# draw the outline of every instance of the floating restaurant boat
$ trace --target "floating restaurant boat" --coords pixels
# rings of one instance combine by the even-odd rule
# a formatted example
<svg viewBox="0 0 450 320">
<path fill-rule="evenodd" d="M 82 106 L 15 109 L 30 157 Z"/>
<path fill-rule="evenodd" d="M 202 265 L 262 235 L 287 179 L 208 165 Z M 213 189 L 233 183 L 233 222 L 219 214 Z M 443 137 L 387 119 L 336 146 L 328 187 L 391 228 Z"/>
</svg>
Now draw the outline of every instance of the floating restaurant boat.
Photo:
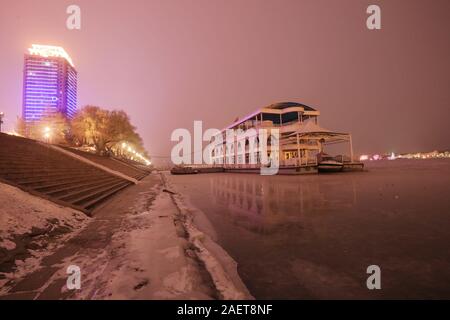
<svg viewBox="0 0 450 320">
<path fill-rule="evenodd" d="M 225 172 L 260 172 L 260 168 L 264 166 L 263 161 L 263 152 L 267 152 L 269 163 L 276 161 L 279 165 L 278 174 L 298 174 L 324 172 L 363 170 L 363 163 L 354 161 L 352 138 L 351 134 L 333 131 L 321 127 L 318 122 L 320 112 L 309 106 L 294 102 L 283 102 L 270 105 L 260 109 L 236 121 L 221 131 L 223 143 L 216 146 L 213 150 L 211 156 L 213 167 L 222 167 Z M 330 159 L 320 159 L 328 145 L 345 144 L 345 154 L 338 155 Z M 226 140 L 226 129 L 240 130 L 255 133 L 235 137 L 232 143 Z M 259 132 L 263 128 L 267 133 L 267 148 L 260 147 Z M 277 147 L 271 145 L 274 129 L 279 133 Z"/>
</svg>

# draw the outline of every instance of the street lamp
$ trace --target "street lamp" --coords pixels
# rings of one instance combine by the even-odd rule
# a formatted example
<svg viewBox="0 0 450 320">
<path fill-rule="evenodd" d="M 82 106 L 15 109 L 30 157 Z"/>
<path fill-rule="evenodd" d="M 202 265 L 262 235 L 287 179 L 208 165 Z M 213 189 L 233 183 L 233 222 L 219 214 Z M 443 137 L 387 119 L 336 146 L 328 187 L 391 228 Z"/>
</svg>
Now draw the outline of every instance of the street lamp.
<svg viewBox="0 0 450 320">
<path fill-rule="evenodd" d="M 3 121 L 4 113 L 2 112 L 0 112 L 0 133 L 1 131 L 1 127 L 3 123 Z"/>
<path fill-rule="evenodd" d="M 50 141 L 51 135 L 51 131 L 50 127 L 45 127 L 44 130 L 44 135 L 43 135 L 47 143 Z"/>
</svg>

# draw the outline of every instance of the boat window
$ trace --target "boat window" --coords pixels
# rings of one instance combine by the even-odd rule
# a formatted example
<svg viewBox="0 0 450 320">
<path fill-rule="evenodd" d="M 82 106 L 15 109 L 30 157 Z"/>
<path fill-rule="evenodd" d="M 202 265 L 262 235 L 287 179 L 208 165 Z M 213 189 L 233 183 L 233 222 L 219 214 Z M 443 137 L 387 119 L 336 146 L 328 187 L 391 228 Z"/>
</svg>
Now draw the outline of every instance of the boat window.
<svg viewBox="0 0 450 320">
<path fill-rule="evenodd" d="M 282 120 L 283 124 L 295 121 L 298 121 L 298 112 L 287 112 L 289 113 L 282 114 Z"/>
<path fill-rule="evenodd" d="M 275 124 L 280 124 L 280 115 L 278 114 L 262 113 L 263 121 L 271 121 Z"/>
</svg>

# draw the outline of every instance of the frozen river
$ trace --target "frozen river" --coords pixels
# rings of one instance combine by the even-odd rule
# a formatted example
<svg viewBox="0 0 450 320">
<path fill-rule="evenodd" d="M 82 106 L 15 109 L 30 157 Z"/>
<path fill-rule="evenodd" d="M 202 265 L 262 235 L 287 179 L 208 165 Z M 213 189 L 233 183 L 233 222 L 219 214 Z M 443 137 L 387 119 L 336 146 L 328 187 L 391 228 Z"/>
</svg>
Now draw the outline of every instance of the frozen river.
<svg viewBox="0 0 450 320">
<path fill-rule="evenodd" d="M 188 198 L 191 204 L 203 212 L 213 228 L 204 228 L 238 263 L 238 272 L 252 294 L 258 299 L 271 298 L 305 299 L 330 298 L 450 298 L 450 160 L 396 160 L 367 163 L 368 172 L 321 175 L 286 176 L 262 176 L 254 174 L 205 174 L 168 177 L 176 189 Z M 368 290 L 366 286 L 368 265 L 378 265 L 381 269 L 381 290 Z"/>
</svg>

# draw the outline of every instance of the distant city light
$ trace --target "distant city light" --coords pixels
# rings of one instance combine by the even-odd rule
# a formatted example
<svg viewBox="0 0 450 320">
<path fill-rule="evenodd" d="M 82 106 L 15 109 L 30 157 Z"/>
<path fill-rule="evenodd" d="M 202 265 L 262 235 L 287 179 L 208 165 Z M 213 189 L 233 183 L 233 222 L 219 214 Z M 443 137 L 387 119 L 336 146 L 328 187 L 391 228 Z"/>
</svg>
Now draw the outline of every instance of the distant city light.
<svg viewBox="0 0 450 320">
<path fill-rule="evenodd" d="M 361 161 L 365 161 L 369 160 L 369 156 L 367 155 L 361 155 L 359 159 Z"/>
<path fill-rule="evenodd" d="M 396 158 L 396 156 L 394 152 L 392 152 L 390 156 L 389 155 L 388 160 L 395 160 Z"/>
<path fill-rule="evenodd" d="M 392 151 L 390 154 L 386 154 L 380 155 L 381 154 L 368 155 L 364 154 L 359 157 L 359 161 L 376 160 L 381 160 L 385 159 L 389 160 L 406 159 L 435 159 L 450 158 L 450 151 L 438 151 L 434 150 L 436 151 L 426 152 L 409 153 L 401 154 L 396 154 Z"/>
<path fill-rule="evenodd" d="M 442 151 L 440 152 L 436 150 L 435 151 L 429 152 L 425 152 L 409 153 L 405 154 L 397 155 L 396 159 L 433 159 L 446 158 L 450 158 L 450 151 Z"/>
</svg>

